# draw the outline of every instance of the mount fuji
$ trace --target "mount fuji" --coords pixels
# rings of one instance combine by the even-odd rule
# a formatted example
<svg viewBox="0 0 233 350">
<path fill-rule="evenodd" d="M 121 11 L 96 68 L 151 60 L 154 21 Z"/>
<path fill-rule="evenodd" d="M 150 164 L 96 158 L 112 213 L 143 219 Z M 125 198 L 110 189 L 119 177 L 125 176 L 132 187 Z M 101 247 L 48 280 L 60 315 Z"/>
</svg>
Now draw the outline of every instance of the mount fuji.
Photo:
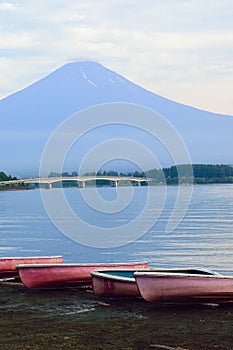
<svg viewBox="0 0 233 350">
<path fill-rule="evenodd" d="M 38 175 L 40 161 L 43 150 L 50 136 L 57 127 L 73 114 L 92 106 L 113 102 L 126 102 L 145 106 L 159 113 L 170 122 L 182 137 L 190 154 L 192 163 L 233 163 L 231 152 L 233 145 L 232 133 L 233 129 L 233 117 L 212 113 L 175 102 L 144 89 L 116 73 L 95 62 L 85 61 L 69 63 L 59 68 L 47 76 L 25 88 L 5 98 L 0 101 L 0 118 L 1 122 L 0 137 L 1 170 L 16 176 L 27 176 Z M 99 133 L 105 133 L 105 137 L 98 135 L 97 131 L 91 135 L 91 143 L 88 134 L 77 148 L 78 152 L 75 156 L 75 162 L 70 161 L 70 170 L 76 170 L 76 162 L 80 162 L 82 157 L 89 149 L 91 144 L 92 146 L 107 139 L 124 137 L 128 135 L 127 127 L 122 125 L 109 128 L 105 130 L 100 128 Z M 150 139 L 146 140 L 145 135 L 137 135 L 134 129 L 132 133 L 135 140 L 149 147 Z M 157 157 L 161 157 L 161 163 L 169 165 L 157 146 L 152 146 L 153 152 L 158 152 Z M 149 169 L 151 164 L 144 165 Z"/>
</svg>

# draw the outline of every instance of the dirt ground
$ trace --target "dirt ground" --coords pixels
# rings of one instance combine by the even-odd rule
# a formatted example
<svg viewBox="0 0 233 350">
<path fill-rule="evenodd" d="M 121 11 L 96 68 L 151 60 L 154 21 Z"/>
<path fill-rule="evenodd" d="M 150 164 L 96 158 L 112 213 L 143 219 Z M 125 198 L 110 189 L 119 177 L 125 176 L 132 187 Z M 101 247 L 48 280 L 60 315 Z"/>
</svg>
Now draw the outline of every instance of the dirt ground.
<svg viewBox="0 0 233 350">
<path fill-rule="evenodd" d="M 63 290 L 35 291 L 28 290 L 22 284 L 0 283 L 0 350 L 24 350 L 31 349 L 35 350 L 76 349 L 123 349 L 132 350 L 136 349 L 191 350 L 233 350 L 233 305 L 216 306 L 212 305 L 165 305 L 151 304 L 139 299 L 101 299 L 95 296 L 92 291 L 82 291 L 74 289 Z"/>
</svg>

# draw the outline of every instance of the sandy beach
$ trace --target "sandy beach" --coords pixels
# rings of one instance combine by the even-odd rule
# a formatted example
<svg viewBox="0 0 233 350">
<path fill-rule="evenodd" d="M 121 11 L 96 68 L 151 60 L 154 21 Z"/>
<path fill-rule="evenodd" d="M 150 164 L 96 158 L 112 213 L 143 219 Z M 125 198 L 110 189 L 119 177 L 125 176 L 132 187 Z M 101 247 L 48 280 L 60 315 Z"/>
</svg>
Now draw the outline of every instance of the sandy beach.
<svg viewBox="0 0 233 350">
<path fill-rule="evenodd" d="M 132 349 L 199 350 L 213 350 L 232 349 L 233 339 L 233 306 L 229 305 L 220 306 L 208 305 L 166 305 L 150 304 L 140 299 L 101 299 L 95 296 L 91 290 L 86 291 L 74 289 L 60 290 L 34 291 L 26 289 L 22 284 L 0 283 L 0 304 L 1 308 L 0 329 L 0 350 L 20 350 L 31 349 L 35 350 L 54 349 Z"/>
</svg>

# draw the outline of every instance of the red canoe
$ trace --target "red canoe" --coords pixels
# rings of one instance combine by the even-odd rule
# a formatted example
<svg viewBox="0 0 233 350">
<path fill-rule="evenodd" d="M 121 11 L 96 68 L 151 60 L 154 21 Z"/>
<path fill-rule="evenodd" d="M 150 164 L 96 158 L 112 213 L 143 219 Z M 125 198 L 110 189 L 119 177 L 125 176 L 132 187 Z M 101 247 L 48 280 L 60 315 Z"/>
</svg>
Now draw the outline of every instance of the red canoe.
<svg viewBox="0 0 233 350">
<path fill-rule="evenodd" d="M 60 264 L 26 265 L 18 265 L 17 268 L 20 278 L 24 285 L 29 288 L 61 288 L 79 286 L 87 285 L 91 285 L 92 281 L 91 272 L 95 270 L 105 269 L 117 269 L 121 268 L 128 269 L 137 269 L 148 268 L 148 262 L 135 262 L 133 263 L 104 263 L 82 264 Z"/>
<path fill-rule="evenodd" d="M 152 302 L 182 302 L 205 303 L 222 303 L 233 302 L 233 276 L 224 276 L 217 274 L 193 274 L 177 273 L 173 274 L 169 273 L 141 272 L 136 272 L 134 275 L 137 285 L 142 296 L 146 300 Z"/>
<path fill-rule="evenodd" d="M 19 277 L 18 274 L 16 267 L 19 264 L 53 264 L 62 263 L 62 256 L 41 256 L 39 257 L 4 257 L 0 258 L 0 279 L 5 278 L 14 278 Z"/>
</svg>

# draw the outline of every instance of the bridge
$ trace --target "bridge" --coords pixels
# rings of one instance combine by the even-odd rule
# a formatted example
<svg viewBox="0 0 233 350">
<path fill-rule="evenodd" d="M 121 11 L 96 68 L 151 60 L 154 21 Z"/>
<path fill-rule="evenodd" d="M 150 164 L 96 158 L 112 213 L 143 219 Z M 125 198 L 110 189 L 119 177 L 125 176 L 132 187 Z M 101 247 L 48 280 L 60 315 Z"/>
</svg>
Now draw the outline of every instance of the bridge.
<svg viewBox="0 0 233 350">
<path fill-rule="evenodd" d="M 60 183 L 66 181 L 72 181 L 77 183 L 79 188 L 86 188 L 86 182 L 92 181 L 92 182 L 101 180 L 109 182 L 111 187 L 117 187 L 120 182 L 127 182 L 134 186 L 140 186 L 144 184 L 148 185 L 148 183 L 154 180 L 151 178 L 140 177 L 122 176 L 84 176 L 64 177 L 59 177 L 37 178 L 20 179 L 5 181 L 0 181 L 0 186 L 15 185 L 26 184 L 24 185 L 37 184 L 48 189 L 52 189 L 54 183 Z"/>
</svg>

